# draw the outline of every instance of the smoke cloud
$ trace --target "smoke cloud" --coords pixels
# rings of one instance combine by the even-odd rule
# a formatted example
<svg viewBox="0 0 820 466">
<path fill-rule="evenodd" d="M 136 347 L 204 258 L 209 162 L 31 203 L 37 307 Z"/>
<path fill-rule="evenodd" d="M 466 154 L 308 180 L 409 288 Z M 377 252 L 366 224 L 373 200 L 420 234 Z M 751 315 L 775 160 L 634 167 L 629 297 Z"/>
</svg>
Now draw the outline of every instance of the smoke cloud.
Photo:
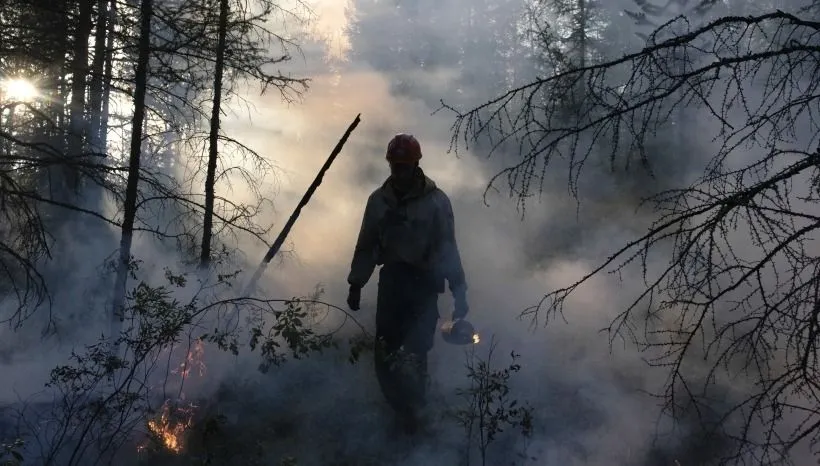
<svg viewBox="0 0 820 466">
<path fill-rule="evenodd" d="M 586 287 L 570 304 L 566 322 L 556 321 L 546 329 L 518 316 L 524 309 L 536 303 L 545 291 L 578 279 L 609 252 L 638 231 L 633 204 L 619 194 L 618 187 L 604 167 L 592 174 L 599 187 L 576 214 L 576 203 L 568 192 L 564 173 L 551 174 L 543 196 L 531 203 L 524 216 L 505 192 L 484 194 L 489 180 L 511 158 L 503 154 L 488 160 L 482 152 L 449 153 L 452 115 L 436 111 L 439 97 L 448 100 L 465 89 L 471 98 L 461 100 L 474 106 L 492 97 L 492 83 L 480 82 L 483 76 L 476 69 L 471 88 L 465 88 L 465 77 L 455 63 L 436 63 L 428 68 L 415 63 L 413 50 L 383 60 L 356 48 L 357 43 L 369 44 L 375 55 L 382 37 L 364 35 L 343 42 L 353 44 L 344 61 L 334 54 L 339 41 L 326 50 L 311 49 L 303 65 L 312 79 L 311 90 L 298 105 L 282 107 L 273 96 L 256 103 L 261 115 L 231 123 L 231 129 L 275 161 L 281 170 L 271 220 L 281 226 L 348 123 L 360 112 L 363 120 L 296 224 L 289 239 L 291 253 L 265 273 L 269 294 L 303 294 L 322 283 L 327 301 L 344 304 L 347 289 L 346 278 L 366 199 L 389 175 L 383 152 L 390 137 L 397 132 L 412 132 L 422 143 L 424 171 L 451 197 L 455 213 L 457 237 L 469 285 L 470 317 L 486 343 L 477 350 L 485 353 L 491 336 L 499 342 L 495 363 L 506 365 L 509 351 L 520 353 L 523 368 L 515 382 L 515 395 L 536 407 L 536 435 L 524 452 L 537 464 L 644 464 L 657 418 L 654 402 L 640 390 L 658 390 L 660 381 L 630 348 L 610 353 L 608 335 L 599 333 L 638 289 L 640 283 L 603 278 Z M 308 397 L 303 409 L 331 423 L 310 436 L 332 434 L 334 444 L 355 445 L 357 461 L 369 454 L 387 454 L 393 444 L 379 435 L 381 423 L 388 422 L 369 361 L 352 370 L 314 361 L 278 373 L 272 378 L 291 381 L 293 393 L 270 390 L 283 405 Z M 461 348 L 448 347 L 438 338 L 431 356 L 435 388 L 452 408 L 455 388 L 465 386 L 464 356 Z M 460 433 L 450 426 L 439 441 L 427 443 L 400 464 L 453 464 Z M 435 26 L 425 22 L 425 32 L 444 37 L 468 2 L 446 2 L 421 16 L 437 19 Z M 377 30 L 404 30 L 406 21 L 372 5 L 380 19 L 370 19 L 351 2 L 347 17 L 363 21 L 384 21 Z M 356 317 L 372 329 L 375 316 L 376 274 L 363 291 L 363 305 Z M 319 3 L 320 23 L 338 31 L 341 17 L 335 2 Z M 333 392 L 303 381 L 314 377 L 333 381 Z M 438 300 L 443 317 L 451 312 L 452 298 L 447 293 Z M 264 255 L 264 248 L 248 244 L 246 251 L 251 258 Z M 322 458 L 298 457 L 307 464 L 322 464 Z M 424 44 L 430 37 L 410 35 L 415 44 Z M 356 406 L 355 414 L 338 406 Z M 392 70 L 383 70 L 385 62 L 392 62 Z"/>
<path fill-rule="evenodd" d="M 521 354 L 522 371 L 514 376 L 514 397 L 535 407 L 535 435 L 526 442 L 511 436 L 500 439 L 496 454 L 523 453 L 522 464 L 582 465 L 707 464 L 695 451 L 704 445 L 679 445 L 677 436 L 654 446 L 658 417 L 657 401 L 645 393 L 661 389 L 665 372 L 649 368 L 635 348 L 600 331 L 642 290 L 640 276 L 601 276 L 588 283 L 566 306 L 566 321 L 554 320 L 548 326 L 519 315 L 549 291 L 580 279 L 616 248 L 643 231 L 648 219 L 634 204 L 645 191 L 685 182 L 698 167 L 698 156 L 683 162 L 654 159 L 655 179 L 637 170 L 612 172 L 605 162 L 586 171 L 580 207 L 566 188 L 566 172 L 559 162 L 548 175 L 543 194 L 529 203 L 524 214 L 506 192 L 486 191 L 488 181 L 515 157 L 510 152 L 489 158 L 482 148 L 450 154 L 452 114 L 438 110 L 440 99 L 471 107 L 491 99 L 505 85 L 525 82 L 539 72 L 526 53 L 488 48 L 480 41 L 498 32 L 491 25 L 523 16 L 522 2 L 499 0 L 496 8 L 480 12 L 475 0 L 420 1 L 314 0 L 313 40 L 305 44 L 304 55 L 287 65 L 292 75 L 311 77 L 310 89 L 299 103 L 285 105 L 276 94 L 252 95 L 252 112 L 237 107 L 224 123 L 225 132 L 261 153 L 277 168 L 264 182 L 262 194 L 272 202 L 261 223 L 273 223 L 272 242 L 349 123 L 360 113 L 362 121 L 294 226 L 283 251 L 267 270 L 260 285 L 267 295 L 284 298 L 310 294 L 318 284 L 324 291 L 321 300 L 345 307 L 346 279 L 367 197 L 389 176 L 384 154 L 388 140 L 397 132 L 413 133 L 422 144 L 424 170 L 451 199 L 455 214 L 456 234 L 469 288 L 470 319 L 483 338 L 476 351 L 485 356 L 491 336 L 498 344 L 495 363 L 506 366 L 511 351 Z M 435 436 L 412 444 L 390 435 L 390 415 L 379 391 L 368 353 L 359 364 L 351 365 L 336 353 L 319 355 L 259 374 L 254 357 L 233 359 L 214 350 L 207 354 L 212 380 L 195 395 L 212 398 L 236 435 L 270 436 L 259 459 L 272 465 L 290 454 L 302 465 L 347 464 L 456 465 L 463 446 L 463 434 L 452 421 L 433 426 Z M 446 345 L 438 336 L 431 357 L 434 408 L 440 413 L 459 404 L 455 389 L 466 386 L 463 349 Z M 0 359 L 3 373 L 15 373 L 16 384 L 0 384 L 0 401 L 9 402 L 22 393 L 34 393 L 44 380 L 22 374 L 43 372 L 65 359 L 64 345 L 57 344 L 27 361 Z M 376 273 L 363 291 L 362 309 L 354 316 L 370 330 L 374 328 L 377 279 Z M 134 249 L 158 280 L 168 255 L 142 240 Z M 89 263 L 99 267 L 116 244 L 106 239 L 106 248 L 97 243 L 77 245 Z M 264 255 L 267 247 L 244 237 L 239 244 L 251 270 Z M 60 297 L 102 309 L 105 298 L 79 286 L 76 297 L 65 291 Z M 630 23 L 618 13 L 631 2 L 619 1 L 607 6 L 609 18 L 628 30 Z M 443 319 L 449 317 L 453 299 L 446 293 L 438 300 Z M 222 193 L 239 202 L 252 199 L 252 194 L 238 189 Z M 98 325 L 64 321 L 66 326 L 87 326 L 84 338 L 92 339 Z M 36 333 L 15 335 L 14 343 L 36 345 Z M 488 15 L 471 28 L 466 10 Z M 502 56 L 508 69 L 491 69 Z"/>
</svg>

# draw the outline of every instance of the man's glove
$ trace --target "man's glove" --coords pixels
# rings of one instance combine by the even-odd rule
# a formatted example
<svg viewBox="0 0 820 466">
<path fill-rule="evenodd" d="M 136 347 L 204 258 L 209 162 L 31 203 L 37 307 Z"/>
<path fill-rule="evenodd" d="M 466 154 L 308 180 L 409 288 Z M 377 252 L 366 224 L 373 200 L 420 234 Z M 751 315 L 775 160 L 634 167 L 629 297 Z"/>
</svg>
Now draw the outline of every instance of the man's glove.
<svg viewBox="0 0 820 466">
<path fill-rule="evenodd" d="M 460 290 L 453 293 L 454 299 L 454 310 L 452 316 L 452 320 L 457 320 L 465 318 L 469 311 L 469 308 L 466 297 L 466 290 Z"/>
<path fill-rule="evenodd" d="M 347 301 L 349 308 L 354 311 L 358 311 L 360 308 L 361 292 L 361 288 L 355 285 L 350 285 Z"/>
</svg>

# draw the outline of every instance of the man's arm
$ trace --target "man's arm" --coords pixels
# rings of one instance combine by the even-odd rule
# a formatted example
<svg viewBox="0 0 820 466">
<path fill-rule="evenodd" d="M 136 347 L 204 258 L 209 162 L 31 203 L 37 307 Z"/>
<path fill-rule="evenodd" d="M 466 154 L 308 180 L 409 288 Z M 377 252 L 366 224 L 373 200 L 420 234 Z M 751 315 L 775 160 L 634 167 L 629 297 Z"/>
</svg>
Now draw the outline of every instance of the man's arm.
<svg viewBox="0 0 820 466">
<path fill-rule="evenodd" d="M 373 195 L 368 198 L 351 264 L 351 269 L 347 280 L 351 287 L 362 288 L 369 280 L 377 264 L 378 241 L 377 224 L 377 220 L 375 217 L 375 209 L 373 203 Z"/>
</svg>

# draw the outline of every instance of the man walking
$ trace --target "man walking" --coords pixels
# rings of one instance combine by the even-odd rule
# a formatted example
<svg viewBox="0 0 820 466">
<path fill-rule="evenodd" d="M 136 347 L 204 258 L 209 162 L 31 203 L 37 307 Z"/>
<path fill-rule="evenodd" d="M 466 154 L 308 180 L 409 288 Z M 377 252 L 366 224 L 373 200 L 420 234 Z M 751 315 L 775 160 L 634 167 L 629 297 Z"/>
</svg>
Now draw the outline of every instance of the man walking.
<svg viewBox="0 0 820 466">
<path fill-rule="evenodd" d="M 455 237 L 454 217 L 450 200 L 422 170 L 419 165 L 422 154 L 419 142 L 410 134 L 398 134 L 388 144 L 386 155 L 391 174 L 384 184 L 373 192 L 368 199 L 348 278 L 349 288 L 348 304 L 352 310 L 359 310 L 361 289 L 369 280 L 376 266 L 382 265 L 379 275 L 376 322 L 375 368 L 380 387 L 387 401 L 400 417 L 408 431 L 416 430 L 419 410 L 424 405 L 427 381 L 427 353 L 432 349 L 439 316 L 437 304 L 438 294 L 445 292 L 445 279 L 454 298 L 453 320 L 464 318 L 468 312 L 465 277 Z"/>
</svg>

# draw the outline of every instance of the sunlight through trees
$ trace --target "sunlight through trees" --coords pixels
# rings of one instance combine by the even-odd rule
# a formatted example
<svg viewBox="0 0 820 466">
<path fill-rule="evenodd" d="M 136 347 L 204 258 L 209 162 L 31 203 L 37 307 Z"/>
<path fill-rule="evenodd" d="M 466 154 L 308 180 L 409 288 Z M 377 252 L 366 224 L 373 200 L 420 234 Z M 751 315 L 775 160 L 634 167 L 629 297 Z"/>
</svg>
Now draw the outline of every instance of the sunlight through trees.
<svg viewBox="0 0 820 466">
<path fill-rule="evenodd" d="M 15 77 L 13 78 L 7 78 L 1 81 L 0 83 L 1 92 L 3 102 L 14 101 L 30 102 L 37 99 L 40 95 L 40 93 L 34 82 L 25 78 Z"/>
</svg>

